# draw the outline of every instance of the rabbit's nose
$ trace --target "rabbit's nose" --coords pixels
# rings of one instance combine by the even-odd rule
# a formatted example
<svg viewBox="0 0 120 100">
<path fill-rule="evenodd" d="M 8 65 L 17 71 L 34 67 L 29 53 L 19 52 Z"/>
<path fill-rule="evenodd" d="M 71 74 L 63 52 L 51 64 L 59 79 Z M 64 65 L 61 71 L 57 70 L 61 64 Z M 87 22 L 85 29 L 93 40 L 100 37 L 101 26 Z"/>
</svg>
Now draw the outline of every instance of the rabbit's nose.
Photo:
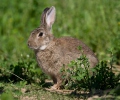
<svg viewBox="0 0 120 100">
<path fill-rule="evenodd" d="M 30 41 L 29 40 L 27 44 L 28 44 L 29 47 L 30 45 Z"/>
</svg>

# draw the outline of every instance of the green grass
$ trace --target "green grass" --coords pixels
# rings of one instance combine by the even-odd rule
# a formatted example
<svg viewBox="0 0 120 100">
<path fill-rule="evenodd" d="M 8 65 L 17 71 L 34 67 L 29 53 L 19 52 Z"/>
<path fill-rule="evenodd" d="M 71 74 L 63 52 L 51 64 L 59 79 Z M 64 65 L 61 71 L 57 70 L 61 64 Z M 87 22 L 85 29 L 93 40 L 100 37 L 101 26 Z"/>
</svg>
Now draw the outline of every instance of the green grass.
<svg viewBox="0 0 120 100">
<path fill-rule="evenodd" d="M 108 94 L 108 92 L 106 92 L 110 90 L 105 91 L 99 91 L 98 94 L 99 94 L 97 97 L 97 94 L 93 92 L 94 93 L 82 93 L 78 94 L 80 93 L 74 94 L 76 93 L 69 94 L 65 94 L 58 92 L 60 93 L 46 91 L 46 90 L 40 87 L 39 85 L 33 84 L 27 85 L 23 83 L 25 82 L 21 82 L 16 84 L 8 83 L 10 84 L 1 83 L 0 86 L 5 86 L 4 91 L 7 91 L 3 93 L 0 96 L 0 100 L 82 100 L 80 99 L 85 100 L 90 99 L 94 100 L 98 100 L 99 97 L 99 100 L 107 99 L 108 100 L 118 100 L 120 97 L 120 96 L 115 96 L 117 95 L 111 96 L 117 91 L 111 90 L 111 94 Z M 118 90 L 116 89 L 118 92 L 120 88 L 119 86 Z M 3 89 L 1 88 L 0 88 L 1 90 Z M 95 98 L 97 99 L 92 99 Z"/>
<path fill-rule="evenodd" d="M 27 78 L 21 77 L 25 80 L 30 80 L 30 83 L 34 82 L 32 80 L 37 80 L 37 77 L 42 74 L 41 70 L 39 69 L 40 70 L 40 74 L 35 75 L 37 73 L 36 67 L 38 70 L 38 66 L 36 64 L 35 57 L 33 51 L 28 48 L 27 44 L 27 40 L 29 36 L 31 31 L 40 26 L 40 17 L 42 12 L 45 7 L 55 6 L 57 11 L 56 18 L 56 20 L 53 26 L 53 33 L 55 37 L 70 36 L 77 38 L 81 40 L 85 43 L 95 52 L 101 62 L 101 60 L 106 60 L 110 61 L 111 57 L 108 51 L 112 51 L 115 58 L 115 64 L 119 64 L 120 66 L 120 0 L 65 0 L 43 0 L 45 1 L 39 0 L 10 0 L 12 1 L 6 0 L 0 0 L 0 55 L 0 79 L 1 85 L 0 87 L 3 87 L 4 93 L 6 93 L 6 91 L 5 87 L 12 88 L 11 83 L 12 85 L 15 79 L 11 79 L 11 73 L 8 72 L 13 72 L 15 67 L 25 68 L 28 70 L 23 73 L 28 76 Z M 59 96 L 56 94 L 50 93 L 46 91 L 40 90 L 37 91 L 33 89 L 39 98 L 40 94 L 44 96 L 45 96 L 46 92 L 48 93 L 50 100 L 54 98 L 60 97 L 62 99 L 63 96 Z M 20 96 L 25 94 L 19 94 L 20 90 L 14 92 L 14 90 L 9 90 L 16 95 L 17 92 Z M 25 63 L 23 65 L 19 65 L 20 60 L 25 60 Z M 67 100 L 71 99 L 70 97 L 66 96 L 64 96 L 65 100 Z M 33 60 L 31 67 L 29 67 L 29 63 Z M 34 74 L 35 78 L 29 78 Z M 37 85 L 39 84 L 35 81 L 35 84 Z M 30 95 L 29 91 L 26 95 Z M 14 83 L 15 87 L 17 87 L 17 84 L 15 84 Z M 23 86 L 19 84 L 20 88 Z M 11 65 L 13 66 L 11 69 Z M 1 88 L 0 91 L 1 93 Z"/>
<path fill-rule="evenodd" d="M 53 5 L 56 7 L 57 12 L 57 16 L 55 24 L 53 26 L 53 32 L 56 37 L 59 37 L 69 35 L 77 38 L 80 39 L 88 45 L 97 53 L 98 57 L 102 59 L 102 55 L 103 57 L 106 53 L 106 49 L 110 47 L 112 40 L 120 34 L 120 10 L 119 12 L 120 6 L 120 1 L 118 0 L 114 1 L 110 0 L 92 0 L 94 1 L 86 0 L 73 1 L 71 0 L 64 0 L 64 2 L 60 1 L 51 0 L 47 1 L 48 0 L 41 1 L 33 0 L 27 1 L 21 0 L 18 4 L 18 0 L 11 0 L 11 2 L 7 1 L 9 0 L 5 0 L 1 2 L 0 7 L 0 21 L 1 19 L 0 28 L 0 55 L 6 56 L 14 59 L 18 58 L 21 54 L 27 55 L 31 54 L 31 52 L 27 46 L 27 40 L 29 36 L 31 31 L 38 27 L 40 24 L 40 16 L 42 12 L 45 7 L 49 7 Z"/>
</svg>

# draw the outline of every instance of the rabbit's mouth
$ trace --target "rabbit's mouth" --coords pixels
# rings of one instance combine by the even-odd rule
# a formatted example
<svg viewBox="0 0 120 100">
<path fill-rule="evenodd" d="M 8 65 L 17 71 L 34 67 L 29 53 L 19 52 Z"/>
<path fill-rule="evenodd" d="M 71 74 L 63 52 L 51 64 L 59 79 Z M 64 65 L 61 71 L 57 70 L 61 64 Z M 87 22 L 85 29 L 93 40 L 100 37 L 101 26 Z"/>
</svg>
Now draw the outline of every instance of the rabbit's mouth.
<svg viewBox="0 0 120 100">
<path fill-rule="evenodd" d="M 40 47 L 30 41 L 27 42 L 29 43 L 27 43 L 29 48 L 35 50 L 36 50 Z"/>
<path fill-rule="evenodd" d="M 38 48 L 39 47 L 35 47 L 29 46 L 30 49 L 37 50 Z"/>
<path fill-rule="evenodd" d="M 31 49 L 36 50 L 40 47 L 35 46 L 31 46 L 29 42 L 28 45 L 28 47 Z"/>
<path fill-rule="evenodd" d="M 47 46 L 48 45 L 37 46 L 39 47 L 35 46 L 30 46 L 28 45 L 30 49 L 37 50 L 45 50 Z"/>
</svg>

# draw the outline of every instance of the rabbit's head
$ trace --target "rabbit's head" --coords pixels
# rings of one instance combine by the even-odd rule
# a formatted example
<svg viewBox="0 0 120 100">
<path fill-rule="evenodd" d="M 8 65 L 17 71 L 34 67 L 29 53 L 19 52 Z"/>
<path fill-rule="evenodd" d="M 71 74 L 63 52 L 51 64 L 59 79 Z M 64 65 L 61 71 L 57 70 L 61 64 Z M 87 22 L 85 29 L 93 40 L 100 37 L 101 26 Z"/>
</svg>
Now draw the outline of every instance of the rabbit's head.
<svg viewBox="0 0 120 100">
<path fill-rule="evenodd" d="M 28 46 L 33 49 L 36 50 L 43 50 L 47 47 L 51 40 L 53 40 L 54 36 L 53 36 L 51 31 L 52 25 L 53 24 L 55 20 L 55 16 L 56 12 L 55 7 L 51 6 L 53 7 L 47 8 L 45 8 L 42 14 L 41 18 L 41 22 L 40 27 L 31 32 L 31 34 L 28 40 Z"/>
</svg>

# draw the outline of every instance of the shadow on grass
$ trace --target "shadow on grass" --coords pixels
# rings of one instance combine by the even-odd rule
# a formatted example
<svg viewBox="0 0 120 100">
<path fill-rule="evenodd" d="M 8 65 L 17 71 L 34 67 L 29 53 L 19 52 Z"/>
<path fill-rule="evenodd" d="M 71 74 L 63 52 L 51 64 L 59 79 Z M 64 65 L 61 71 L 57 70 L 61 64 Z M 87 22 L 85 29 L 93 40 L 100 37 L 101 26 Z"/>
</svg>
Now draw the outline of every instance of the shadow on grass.
<svg viewBox="0 0 120 100">
<path fill-rule="evenodd" d="M 65 90 L 47 90 L 44 88 L 48 88 L 53 85 L 52 84 L 51 82 L 46 82 L 43 88 L 43 91 L 48 91 L 46 92 L 50 91 L 49 92 L 58 94 L 67 96 L 71 98 L 75 98 L 79 99 L 83 98 L 81 99 L 86 99 L 90 100 L 99 98 L 101 100 L 107 99 L 114 100 L 119 96 L 120 96 L 120 84 L 119 84 L 113 89 L 101 90 L 93 89 L 89 92 L 81 91 Z"/>
<path fill-rule="evenodd" d="M 4 87 L 0 87 L 0 93 L 1 95 L 4 91 Z"/>
<path fill-rule="evenodd" d="M 83 97 L 84 99 L 88 98 L 91 100 L 94 98 L 100 98 L 100 100 L 108 99 L 113 100 L 114 100 L 120 96 L 120 84 L 117 86 L 115 87 L 117 88 L 105 90 L 93 90 L 88 93 L 84 93 L 78 92 L 75 91 L 68 95 L 71 97 L 79 98 Z M 91 98 L 92 99 L 90 99 L 90 98 Z"/>
</svg>

